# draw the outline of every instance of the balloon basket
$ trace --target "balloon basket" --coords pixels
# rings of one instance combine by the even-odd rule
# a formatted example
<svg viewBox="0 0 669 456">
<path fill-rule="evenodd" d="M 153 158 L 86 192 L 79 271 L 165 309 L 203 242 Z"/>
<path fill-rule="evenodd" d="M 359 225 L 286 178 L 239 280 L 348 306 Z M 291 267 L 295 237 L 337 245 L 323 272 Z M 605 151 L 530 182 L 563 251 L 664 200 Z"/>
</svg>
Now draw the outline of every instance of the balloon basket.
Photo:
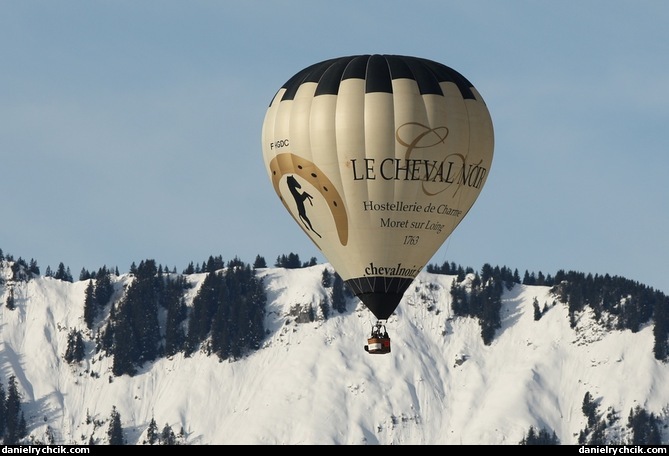
<svg viewBox="0 0 669 456">
<path fill-rule="evenodd" d="M 378 322 L 372 329 L 371 335 L 368 339 L 368 344 L 364 346 L 365 351 L 371 354 L 386 354 L 391 352 L 390 339 L 384 325 L 380 322 Z"/>
</svg>

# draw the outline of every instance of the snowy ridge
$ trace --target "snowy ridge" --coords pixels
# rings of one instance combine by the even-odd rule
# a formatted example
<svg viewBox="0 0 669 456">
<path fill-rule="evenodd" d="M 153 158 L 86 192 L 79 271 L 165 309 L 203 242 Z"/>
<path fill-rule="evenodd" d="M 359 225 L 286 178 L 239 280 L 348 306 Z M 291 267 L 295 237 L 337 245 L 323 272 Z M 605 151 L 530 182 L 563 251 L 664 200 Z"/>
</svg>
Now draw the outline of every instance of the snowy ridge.
<svg viewBox="0 0 669 456">
<path fill-rule="evenodd" d="M 321 283 L 323 269 L 331 266 L 323 264 L 301 269 L 259 268 L 267 292 L 266 339 L 261 349 L 234 363 L 201 353 L 186 358 L 181 354 L 146 365 L 135 376 L 112 377 L 112 359 L 94 352 L 94 334 L 86 328 L 82 315 L 87 281 L 67 283 L 46 276 L 12 284 L 17 309 L 0 308 L 0 368 L 4 387 L 14 374 L 23 395 L 23 406 L 31 438 L 44 442 L 49 431 L 58 443 L 105 443 L 112 406 L 120 413 L 127 444 L 143 444 L 152 417 L 160 429 L 167 424 L 178 434 L 183 428 L 182 443 L 196 444 L 518 444 L 530 427 L 554 431 L 562 444 L 575 444 L 587 421 L 582 411 L 583 396 L 590 391 L 602 414 L 612 409 L 620 419 L 608 432 L 622 432 L 631 409 L 639 405 L 669 423 L 669 365 L 654 359 L 652 324 L 636 332 L 603 330 L 586 311 L 580 315 L 575 329 L 570 328 L 567 307 L 549 294 L 549 287 L 517 285 L 503 294 L 502 325 L 489 347 L 483 344 L 477 319 L 452 316 L 449 289 L 455 277 L 421 272 L 386 326 L 393 342 L 390 355 L 370 355 L 363 350 L 375 317 L 353 298 L 343 315 L 331 310 L 325 319 L 319 305 L 330 298 Z M 86 334 L 87 356 L 78 366 L 64 361 L 68 332 L 76 327 Z M 190 304 L 205 274 L 193 274 L 187 298 Z M 534 298 L 547 310 L 538 322 L 533 319 Z M 131 276 L 114 277 L 118 297 Z M 314 309 L 315 321 L 300 322 L 310 305 Z M 0 298 L 4 304 L 10 285 L 6 280 L 0 287 Z M 663 427 L 663 442 L 669 441 L 669 430 Z"/>
</svg>

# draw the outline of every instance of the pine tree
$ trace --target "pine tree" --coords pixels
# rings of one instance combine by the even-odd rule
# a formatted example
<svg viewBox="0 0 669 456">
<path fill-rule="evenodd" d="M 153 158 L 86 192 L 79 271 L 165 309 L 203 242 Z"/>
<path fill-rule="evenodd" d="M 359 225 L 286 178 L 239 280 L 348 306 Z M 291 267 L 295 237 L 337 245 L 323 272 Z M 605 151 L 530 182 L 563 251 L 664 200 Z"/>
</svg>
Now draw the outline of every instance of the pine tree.
<svg viewBox="0 0 669 456">
<path fill-rule="evenodd" d="M 113 406 L 110 418 L 110 422 L 108 430 L 107 435 L 109 439 L 109 445 L 125 445 L 125 438 L 123 433 L 123 429 L 121 423 L 121 417 L 115 406 Z"/>
<path fill-rule="evenodd" d="M 255 271 L 247 267 L 245 271 L 248 278 L 248 283 L 245 300 L 247 307 L 246 313 L 248 320 L 248 335 L 245 341 L 245 346 L 250 349 L 259 349 L 265 336 L 265 329 L 264 324 L 267 300 L 263 279 L 256 276 Z"/>
<path fill-rule="evenodd" d="M 193 353 L 197 347 L 210 333 L 214 316 L 218 310 L 221 294 L 225 292 L 223 289 L 225 282 L 222 273 L 210 272 L 205 277 L 194 299 L 191 314 L 188 323 L 188 331 L 186 341 L 186 349 L 187 353 Z"/>
<path fill-rule="evenodd" d="M 46 432 L 45 433 L 48 446 L 49 445 L 55 445 L 56 441 L 55 438 L 55 434 L 53 429 L 51 426 L 47 426 Z"/>
<path fill-rule="evenodd" d="M 485 263 L 482 268 L 481 271 L 481 280 L 484 285 L 488 283 L 493 277 L 494 276 L 492 267 L 489 263 Z"/>
<path fill-rule="evenodd" d="M 175 445 L 177 444 L 176 437 L 174 433 L 172 428 L 166 423 L 161 433 L 161 444 L 164 445 Z"/>
<path fill-rule="evenodd" d="M 334 280 L 332 286 L 332 308 L 340 314 L 346 312 L 346 298 L 344 289 L 345 285 L 341 277 L 335 272 L 334 276 Z"/>
<path fill-rule="evenodd" d="M 6 307 L 10 310 L 14 310 L 16 307 L 15 301 L 14 292 L 13 288 L 10 288 L 9 291 L 6 301 Z"/>
<path fill-rule="evenodd" d="M 327 299 L 323 298 L 319 301 L 319 309 L 320 309 L 323 316 L 323 319 L 327 320 L 330 314 L 330 310 L 327 301 Z"/>
<path fill-rule="evenodd" d="M 302 264 L 300 260 L 299 255 L 291 252 L 288 256 L 287 262 L 285 267 L 294 269 L 301 268 Z"/>
<path fill-rule="evenodd" d="M 253 267 L 254 269 L 267 268 L 267 265 L 264 257 L 257 255 L 254 262 Z"/>
<path fill-rule="evenodd" d="M 209 257 L 206 264 L 204 272 L 214 272 L 224 268 L 225 266 L 223 260 L 221 256 L 213 257 L 214 256 L 209 256 Z"/>
<path fill-rule="evenodd" d="M 114 288 L 111 279 L 111 274 L 107 269 L 103 267 L 98 272 L 96 276 L 95 291 L 95 301 L 98 307 L 102 308 L 106 306 L 110 301 L 114 291 Z"/>
<path fill-rule="evenodd" d="M 35 276 L 39 276 L 40 274 L 40 270 L 37 264 L 37 261 L 33 259 L 30 260 L 29 269 L 30 273 L 34 275 Z"/>
<path fill-rule="evenodd" d="M 152 417 L 147 430 L 147 441 L 150 445 L 154 445 L 155 443 L 159 441 L 159 437 L 158 433 L 157 424 L 154 417 Z"/>
<path fill-rule="evenodd" d="M 483 286 L 478 297 L 480 304 L 476 314 L 479 316 L 479 323 L 481 327 L 481 332 L 484 344 L 489 345 L 492 343 L 496 330 L 501 328 L 501 316 L 500 318 L 502 286 L 500 281 L 493 280 L 487 284 L 489 285 Z"/>
<path fill-rule="evenodd" d="M 456 280 L 452 282 L 450 291 L 451 299 L 451 307 L 452 311 L 455 316 L 468 316 L 468 301 L 469 299 L 465 287 L 461 285 L 459 281 Z"/>
<path fill-rule="evenodd" d="M 0 440 L 4 434 L 6 426 L 6 395 L 4 387 L 0 381 Z"/>
<path fill-rule="evenodd" d="M 654 348 L 653 346 L 654 355 L 657 360 L 664 361 L 669 359 L 669 298 L 658 296 L 655 302 L 654 309 L 654 321 L 655 323 L 653 328 L 654 342 Z"/>
<path fill-rule="evenodd" d="M 4 443 L 8 445 L 13 445 L 18 444 L 20 439 L 25 436 L 25 422 L 23 425 L 23 431 L 21 421 L 22 417 L 21 404 L 21 397 L 18 388 L 16 378 L 13 374 L 9 379 L 7 396 L 5 404 L 5 428 L 6 432 L 5 436 Z"/>
<path fill-rule="evenodd" d="M 95 290 L 93 282 L 90 278 L 87 287 L 85 291 L 84 310 L 83 315 L 86 326 L 91 330 L 97 313 L 97 308 L 95 298 Z"/>
<path fill-rule="evenodd" d="M 530 426 L 527 435 L 521 442 L 521 444 L 526 445 L 530 444 L 536 440 L 536 434 L 535 430 L 533 426 Z"/>
<path fill-rule="evenodd" d="M 128 374 L 133 376 L 136 372 L 136 368 L 144 362 L 154 360 L 160 353 L 160 331 L 158 319 L 158 305 L 162 298 L 162 279 L 157 276 L 157 268 L 154 260 L 145 260 L 136 269 L 134 282 L 128 287 L 125 297 L 119 305 L 114 318 L 114 344 L 113 349 L 114 359 L 112 369 L 115 375 Z"/>
<path fill-rule="evenodd" d="M 593 399 L 591 394 L 588 390 L 584 396 L 582 406 L 582 410 L 588 421 L 589 427 L 593 427 L 597 420 L 597 411 L 598 407 L 596 403 Z"/>
<path fill-rule="evenodd" d="M 130 306 L 124 300 L 119 306 L 113 317 L 113 323 L 106 333 L 107 335 L 111 334 L 113 337 L 113 343 L 111 349 L 113 356 L 112 372 L 116 376 L 127 374 L 131 376 L 135 375 L 136 371 L 135 361 L 139 357 L 136 352 L 137 350 L 137 344 L 135 334 L 133 328 L 132 314 L 130 310 Z"/>
<path fill-rule="evenodd" d="M 66 268 L 62 262 L 60 262 L 56 273 L 54 277 L 56 279 L 68 282 L 73 282 L 73 278 L 70 272 L 70 271 L 69 267 Z"/>
<path fill-rule="evenodd" d="M 81 281 L 88 280 L 92 278 L 90 273 L 86 268 L 82 268 L 81 272 L 80 270 L 79 281 Z"/>
<path fill-rule="evenodd" d="M 157 273 L 157 268 L 154 260 L 147 260 L 140 263 L 137 273 L 137 280 L 133 285 L 135 295 L 130 309 L 133 315 L 134 330 L 138 344 L 137 363 L 155 360 L 159 354 L 161 337 L 158 316 L 158 307 L 162 297 L 164 283 L 162 279 L 156 277 Z"/>
<path fill-rule="evenodd" d="M 541 319 L 542 314 L 539 305 L 537 297 L 535 296 L 533 300 L 534 320 L 537 321 Z"/>
<path fill-rule="evenodd" d="M 194 274 L 195 272 L 195 268 L 193 262 L 191 261 L 188 265 L 186 269 L 184 270 L 184 274 L 189 275 Z"/>
<path fill-rule="evenodd" d="M 546 429 L 542 429 L 537 432 L 532 425 L 530 427 L 527 434 L 521 441 L 520 444 L 523 445 L 559 445 L 560 443 L 554 430 L 551 435 Z"/>
<path fill-rule="evenodd" d="M 187 318 L 187 308 L 185 299 L 182 293 L 183 281 L 182 277 L 175 280 L 168 280 L 166 284 L 165 301 L 167 308 L 167 314 L 165 326 L 165 354 L 170 357 L 183 349 L 185 341 L 185 334 L 182 323 Z"/>
<path fill-rule="evenodd" d="M 28 435 L 27 427 L 27 423 L 24 414 L 23 410 L 21 410 L 20 413 L 17 431 L 17 435 L 19 436 L 19 439 L 22 439 Z"/>
<path fill-rule="evenodd" d="M 277 259 L 275 266 L 278 267 L 282 267 L 288 269 L 294 269 L 301 268 L 302 264 L 300 260 L 299 255 L 291 252 L 288 256 L 284 255 L 280 255 Z"/>
<path fill-rule="evenodd" d="M 321 282 L 321 283 L 323 287 L 328 288 L 332 285 L 332 275 L 328 268 L 324 268 L 322 273 Z"/>
<path fill-rule="evenodd" d="M 317 258 L 315 257 L 311 257 L 309 261 L 304 263 L 302 266 L 305 267 L 309 267 L 317 265 Z"/>
<path fill-rule="evenodd" d="M 264 319 L 266 304 L 266 297 L 262 280 L 256 277 L 255 270 L 248 265 L 240 265 L 233 268 L 229 266 L 223 278 L 222 286 L 218 289 L 217 300 L 217 307 L 211 325 L 211 350 L 217 354 L 222 359 L 239 359 L 246 351 L 259 348 L 264 334 Z"/>
<path fill-rule="evenodd" d="M 80 330 L 72 329 L 68 335 L 68 340 L 67 345 L 66 352 L 64 356 L 65 360 L 69 363 L 79 362 L 84 359 L 85 351 L 85 347 L 81 332 Z"/>
<path fill-rule="evenodd" d="M 632 438 L 630 444 L 637 445 L 658 445 L 662 444 L 660 431 L 657 418 L 651 413 L 650 414 L 644 409 L 637 405 L 634 409 L 630 410 L 630 414 L 628 420 L 628 426 L 632 432 Z"/>
</svg>

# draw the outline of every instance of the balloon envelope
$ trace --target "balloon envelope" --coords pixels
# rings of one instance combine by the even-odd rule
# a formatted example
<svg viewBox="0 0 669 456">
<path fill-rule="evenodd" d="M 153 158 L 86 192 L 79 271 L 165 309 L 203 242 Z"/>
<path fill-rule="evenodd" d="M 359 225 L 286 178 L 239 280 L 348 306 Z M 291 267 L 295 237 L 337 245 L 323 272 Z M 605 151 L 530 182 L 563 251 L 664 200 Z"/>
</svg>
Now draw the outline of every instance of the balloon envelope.
<svg viewBox="0 0 669 456">
<path fill-rule="evenodd" d="M 262 146 L 265 165 L 274 189 L 289 212 L 347 284 L 378 319 L 387 319 L 395 310 L 410 284 L 472 207 L 485 183 L 492 163 L 494 139 L 492 122 L 485 102 L 470 82 L 458 72 L 442 64 L 422 58 L 394 55 L 359 55 L 331 59 L 310 66 L 297 73 L 280 88 L 269 105 L 262 128 Z"/>
</svg>

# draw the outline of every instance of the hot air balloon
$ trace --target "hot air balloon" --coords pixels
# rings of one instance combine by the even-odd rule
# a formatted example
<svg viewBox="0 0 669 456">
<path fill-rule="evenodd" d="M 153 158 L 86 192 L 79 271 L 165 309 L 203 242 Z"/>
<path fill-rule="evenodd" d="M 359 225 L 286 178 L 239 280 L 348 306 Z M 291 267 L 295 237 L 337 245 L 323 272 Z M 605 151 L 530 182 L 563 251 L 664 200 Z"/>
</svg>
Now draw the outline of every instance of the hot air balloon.
<svg viewBox="0 0 669 456">
<path fill-rule="evenodd" d="M 447 66 L 425 58 L 379 54 L 348 56 L 326 60 L 299 71 L 276 92 L 266 112 L 262 128 L 262 147 L 265 166 L 274 189 L 288 211 L 348 286 L 377 319 L 365 349 L 370 353 L 388 353 L 391 345 L 383 324 L 393 313 L 413 280 L 470 210 L 486 182 L 492 162 L 494 143 L 493 127 L 488 109 L 480 94 L 464 76 Z"/>
</svg>

